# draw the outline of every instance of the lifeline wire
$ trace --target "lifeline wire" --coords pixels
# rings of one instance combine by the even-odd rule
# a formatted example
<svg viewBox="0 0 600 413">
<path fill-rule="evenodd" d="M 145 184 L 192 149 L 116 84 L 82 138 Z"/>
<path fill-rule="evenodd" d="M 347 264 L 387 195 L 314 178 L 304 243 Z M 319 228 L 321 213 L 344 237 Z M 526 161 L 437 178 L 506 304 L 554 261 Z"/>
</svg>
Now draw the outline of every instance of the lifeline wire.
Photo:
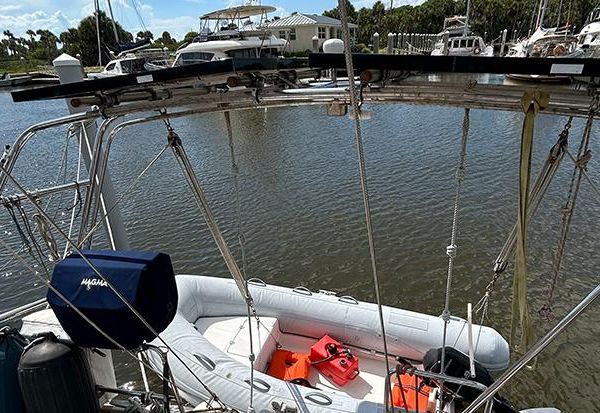
<svg viewBox="0 0 600 413">
<path fill-rule="evenodd" d="M 72 308 L 80 317 L 114 345 L 134 359 L 137 363 L 138 359 L 137 356 L 123 346 L 111 337 L 102 329 L 88 317 L 57 289 L 53 286 L 51 284 L 49 280 L 50 276 L 46 269 L 48 279 L 46 279 L 33 269 L 10 245 L 0 238 L 0 242 L 5 249 L 12 255 L 17 258 L 41 281 L 64 302 Z M 163 380 L 166 379 L 158 372 L 154 372 Z M 144 362 L 140 361 L 140 363 L 144 363 L 149 368 L 153 371 L 152 367 Z M 175 393 L 178 390 L 174 389 Z"/>
<path fill-rule="evenodd" d="M 361 134 L 360 111 L 358 100 L 358 91 L 355 84 L 352 57 L 350 46 L 351 45 L 348 21 L 348 14 L 346 8 L 346 0 L 338 0 L 338 7 L 342 24 L 342 28 L 346 66 L 349 83 L 350 100 L 352 105 L 353 113 L 355 137 L 359 167 L 360 180 L 364 209 L 372 272 L 376 297 L 385 358 L 385 378 L 389 375 L 390 369 L 386 333 L 380 294 L 375 251 L 372 223 L 367 182 L 363 143 Z M 391 402 L 393 400 L 391 386 L 391 379 L 387 381 L 388 388 L 384 390 L 389 392 Z M 384 410 L 389 411 L 388 406 L 386 405 Z"/>
<path fill-rule="evenodd" d="M 73 241 L 69 239 L 62 229 L 47 214 L 24 189 L 12 174 L 7 171 L 3 165 L 0 165 L 0 172 L 4 173 L 13 183 L 18 190 L 22 192 L 44 218 L 49 221 L 59 233 L 71 246 L 80 256 L 82 259 L 100 279 L 104 281 L 111 290 L 145 326 L 148 330 L 153 333 L 183 366 L 203 387 L 210 395 L 212 399 L 218 403 L 221 407 L 224 407 L 215 393 L 210 390 L 207 386 L 193 371 L 170 346 L 147 321 L 115 287 L 110 281 L 106 279 L 89 259 L 81 251 Z"/>
</svg>

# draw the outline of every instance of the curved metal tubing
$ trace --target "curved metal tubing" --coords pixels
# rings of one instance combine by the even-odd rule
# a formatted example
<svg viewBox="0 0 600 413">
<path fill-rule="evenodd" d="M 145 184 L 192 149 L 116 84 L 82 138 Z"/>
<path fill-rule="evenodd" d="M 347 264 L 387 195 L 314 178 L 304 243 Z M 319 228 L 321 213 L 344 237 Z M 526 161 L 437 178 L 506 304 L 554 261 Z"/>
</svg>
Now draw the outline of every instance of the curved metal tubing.
<svg viewBox="0 0 600 413">
<path fill-rule="evenodd" d="M 24 147 L 35 134 L 39 131 L 66 124 L 74 123 L 96 118 L 101 115 L 98 110 L 93 110 L 87 112 L 70 115 L 48 121 L 38 123 L 28 128 L 19 135 L 12 147 L 6 159 L 6 162 L 4 166 L 9 173 L 11 173 L 18 157 Z M 0 173 L 0 194 L 4 191 L 8 179 L 7 175 Z"/>
<path fill-rule="evenodd" d="M 465 409 L 463 413 L 473 413 L 487 402 L 508 382 L 524 367 L 540 353 L 568 326 L 590 305 L 600 296 L 600 283 L 553 328 L 543 337 L 537 342 L 511 367 L 507 370 L 486 390 L 479 396 Z"/>
</svg>

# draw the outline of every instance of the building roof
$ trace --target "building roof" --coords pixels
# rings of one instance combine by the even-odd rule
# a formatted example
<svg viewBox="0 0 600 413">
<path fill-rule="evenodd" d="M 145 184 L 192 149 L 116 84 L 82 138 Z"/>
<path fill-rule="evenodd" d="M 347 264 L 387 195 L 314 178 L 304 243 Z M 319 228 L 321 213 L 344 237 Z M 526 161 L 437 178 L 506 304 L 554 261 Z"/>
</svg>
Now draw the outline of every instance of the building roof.
<svg viewBox="0 0 600 413">
<path fill-rule="evenodd" d="M 270 28 L 284 28 L 309 25 L 316 25 L 341 26 L 341 22 L 340 20 L 325 16 L 313 14 L 307 14 L 296 12 L 291 15 L 280 19 L 275 19 L 264 25 Z M 349 22 L 349 27 L 354 28 L 359 27 L 355 24 Z"/>
</svg>

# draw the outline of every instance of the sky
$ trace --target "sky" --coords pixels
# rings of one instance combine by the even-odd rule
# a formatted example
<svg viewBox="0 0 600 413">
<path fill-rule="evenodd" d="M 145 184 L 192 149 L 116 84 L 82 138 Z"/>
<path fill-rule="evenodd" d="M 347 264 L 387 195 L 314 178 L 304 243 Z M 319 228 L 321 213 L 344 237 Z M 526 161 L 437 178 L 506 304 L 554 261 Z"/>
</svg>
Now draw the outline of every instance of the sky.
<svg viewBox="0 0 600 413">
<path fill-rule="evenodd" d="M 145 28 L 153 32 L 157 38 L 164 31 L 169 31 L 173 37 L 180 40 L 188 31 L 197 31 L 199 27 L 199 16 L 205 13 L 223 8 L 242 4 L 242 0 L 112 0 L 111 2 L 115 19 L 128 31 L 134 34 Z M 93 13 L 93 0 L 0 0 L 0 38 L 4 30 L 9 30 L 17 37 L 24 36 L 27 30 L 47 29 L 58 35 L 70 27 L 76 27 L 80 19 Z M 325 10 L 333 9 L 337 4 L 337 0 L 273 0 L 261 3 L 274 6 L 278 9 L 271 16 L 286 16 L 295 11 L 320 14 Z M 355 7 L 371 6 L 376 0 L 351 0 Z M 418 4 L 423 0 L 395 0 L 393 5 L 408 4 Z M 108 10 L 107 0 L 99 0 L 101 10 Z M 389 7 L 389 0 L 383 2 Z"/>
</svg>

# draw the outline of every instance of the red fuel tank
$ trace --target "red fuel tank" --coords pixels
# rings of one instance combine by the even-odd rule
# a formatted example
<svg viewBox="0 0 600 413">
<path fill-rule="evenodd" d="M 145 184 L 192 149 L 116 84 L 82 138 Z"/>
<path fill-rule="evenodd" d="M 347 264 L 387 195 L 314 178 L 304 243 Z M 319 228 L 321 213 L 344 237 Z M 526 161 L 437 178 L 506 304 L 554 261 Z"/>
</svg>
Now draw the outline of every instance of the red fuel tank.
<svg viewBox="0 0 600 413">
<path fill-rule="evenodd" d="M 310 359 L 313 366 L 339 386 L 344 386 L 347 382 L 356 378 L 359 373 L 359 361 L 357 357 L 351 354 L 350 350 L 346 348 L 339 342 L 327 335 L 326 335 L 311 347 Z"/>
</svg>

